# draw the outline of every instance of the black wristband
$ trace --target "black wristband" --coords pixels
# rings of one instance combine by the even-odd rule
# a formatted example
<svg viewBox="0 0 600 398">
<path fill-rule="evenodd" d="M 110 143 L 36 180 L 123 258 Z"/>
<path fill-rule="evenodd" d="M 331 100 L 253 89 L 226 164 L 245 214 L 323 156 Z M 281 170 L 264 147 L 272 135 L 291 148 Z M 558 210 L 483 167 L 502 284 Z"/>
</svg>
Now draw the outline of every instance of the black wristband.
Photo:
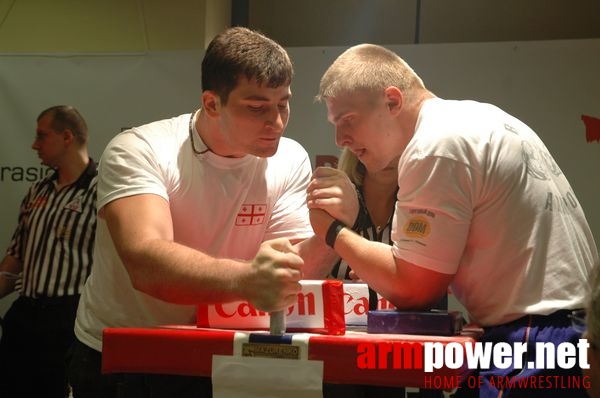
<svg viewBox="0 0 600 398">
<path fill-rule="evenodd" d="M 336 219 L 335 219 L 329 227 L 327 231 L 326 237 L 325 242 L 326 240 L 327 245 L 333 248 L 338 235 L 341 230 L 347 226 L 342 222 Z"/>
</svg>

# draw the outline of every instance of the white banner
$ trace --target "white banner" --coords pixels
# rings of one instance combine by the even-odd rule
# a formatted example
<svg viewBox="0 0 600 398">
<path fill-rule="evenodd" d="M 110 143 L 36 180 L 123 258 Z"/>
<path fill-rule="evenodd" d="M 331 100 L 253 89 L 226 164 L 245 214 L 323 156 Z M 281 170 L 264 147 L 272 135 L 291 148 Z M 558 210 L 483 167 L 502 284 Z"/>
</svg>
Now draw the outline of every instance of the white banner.
<svg viewBox="0 0 600 398">
<path fill-rule="evenodd" d="M 201 94 L 200 73 L 202 53 L 178 52 L 142 54 L 44 55 L 20 55 L 0 54 L 0 198 L 0 252 L 4 253 L 16 224 L 19 204 L 28 186 L 45 173 L 31 147 L 35 131 L 35 119 L 41 110 L 56 104 L 71 104 L 78 108 L 89 124 L 91 137 L 90 153 L 97 160 L 108 140 L 123 128 L 191 111 L 198 108 Z M 600 149 L 598 142 L 586 142 L 583 114 L 600 119 L 600 39 L 566 41 L 430 44 L 388 46 L 407 60 L 421 76 L 429 89 L 442 98 L 471 99 L 494 103 L 528 123 L 543 139 L 570 180 L 590 223 L 596 239 L 600 239 L 600 191 L 597 174 L 600 169 Z M 306 147 L 314 164 L 318 156 L 325 163 L 332 164 L 338 152 L 334 142 L 333 128 L 327 123 L 325 106 L 314 102 L 321 76 L 331 62 L 345 47 L 288 48 L 297 72 L 292 86 L 291 117 L 287 133 Z M 5 304 L 0 299 L 0 315 Z"/>
</svg>

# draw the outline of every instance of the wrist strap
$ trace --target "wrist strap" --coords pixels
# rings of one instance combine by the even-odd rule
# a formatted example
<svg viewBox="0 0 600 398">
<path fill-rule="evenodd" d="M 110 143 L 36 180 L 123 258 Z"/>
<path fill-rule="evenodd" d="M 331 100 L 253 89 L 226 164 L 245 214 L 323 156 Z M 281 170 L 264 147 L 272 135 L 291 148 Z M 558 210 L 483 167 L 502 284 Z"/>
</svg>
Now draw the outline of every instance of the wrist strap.
<svg viewBox="0 0 600 398">
<path fill-rule="evenodd" d="M 346 227 L 346 225 L 342 222 L 336 219 L 335 219 L 328 228 L 325 241 L 326 241 L 327 245 L 333 248 L 338 235 L 342 229 Z"/>
</svg>

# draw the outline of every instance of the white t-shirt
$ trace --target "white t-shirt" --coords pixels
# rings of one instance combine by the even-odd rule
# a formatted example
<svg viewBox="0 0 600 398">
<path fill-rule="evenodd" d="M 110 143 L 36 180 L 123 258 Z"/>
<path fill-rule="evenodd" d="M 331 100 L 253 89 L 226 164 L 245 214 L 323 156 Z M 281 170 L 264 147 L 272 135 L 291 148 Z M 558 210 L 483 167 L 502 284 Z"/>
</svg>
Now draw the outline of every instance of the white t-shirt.
<svg viewBox="0 0 600 398">
<path fill-rule="evenodd" d="M 138 194 L 155 194 L 169 201 L 172 216 L 175 241 L 216 257 L 252 260 L 263 241 L 280 237 L 303 239 L 312 235 L 305 198 L 307 186 L 311 176 L 311 165 L 306 151 L 292 139 L 282 138 L 276 154 L 268 159 L 249 155 L 242 158 L 223 158 L 209 151 L 200 155 L 193 153 L 189 136 L 190 114 L 148 124 L 119 134 L 109 143 L 102 156 L 99 167 L 98 196 L 98 209 L 116 199 Z M 197 307 L 167 303 L 135 290 L 116 251 L 104 220 L 98 217 L 93 269 L 80 300 L 75 328 L 76 336 L 84 343 L 100 351 L 102 330 L 107 327 L 147 327 L 165 324 L 189 324 L 194 322 Z M 207 149 L 194 131 L 195 147 L 201 150 Z"/>
<path fill-rule="evenodd" d="M 452 101 L 436 98 L 425 101 L 419 116 L 414 136 L 399 161 L 399 190 L 392 235 L 394 256 L 438 272 L 455 275 L 451 286 L 455 295 L 468 311 L 471 320 L 485 326 L 501 324 L 528 314 L 548 314 L 557 310 L 584 307 L 588 274 L 598 257 L 597 249 L 582 209 L 569 183 L 541 140 L 528 126 L 494 106 L 470 101 Z"/>
</svg>

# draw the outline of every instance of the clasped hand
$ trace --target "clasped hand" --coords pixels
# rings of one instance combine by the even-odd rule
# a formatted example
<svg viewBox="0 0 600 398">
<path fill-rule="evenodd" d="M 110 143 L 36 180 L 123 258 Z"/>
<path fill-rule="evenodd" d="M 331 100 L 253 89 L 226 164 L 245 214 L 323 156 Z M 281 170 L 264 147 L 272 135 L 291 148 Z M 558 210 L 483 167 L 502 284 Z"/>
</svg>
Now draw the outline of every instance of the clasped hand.
<svg viewBox="0 0 600 398">
<path fill-rule="evenodd" d="M 355 186 L 344 172 L 340 170 L 328 167 L 317 167 L 307 188 L 307 204 L 310 211 L 310 218 L 313 229 L 318 236 L 324 237 L 333 218 L 337 219 L 350 226 L 354 224 L 359 212 L 359 204 Z"/>
</svg>

